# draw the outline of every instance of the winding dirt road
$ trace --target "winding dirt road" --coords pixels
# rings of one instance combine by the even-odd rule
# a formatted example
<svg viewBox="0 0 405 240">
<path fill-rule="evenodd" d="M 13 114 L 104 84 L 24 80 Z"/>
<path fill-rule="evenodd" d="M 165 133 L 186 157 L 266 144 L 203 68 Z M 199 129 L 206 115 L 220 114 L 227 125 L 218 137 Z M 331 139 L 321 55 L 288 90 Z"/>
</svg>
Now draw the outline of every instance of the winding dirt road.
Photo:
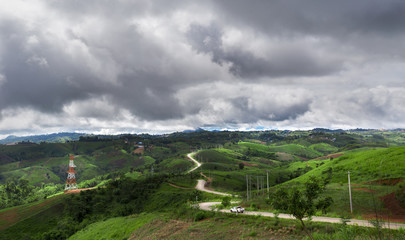
<svg viewBox="0 0 405 240">
<path fill-rule="evenodd" d="M 205 188 L 205 185 L 206 181 L 201 179 L 200 180 L 199 179 L 196 187 L 195 187 L 197 190 L 204 191 L 206 192 L 215 194 L 225 196 L 232 196 L 232 194 L 225 193 L 209 190 Z"/>
<path fill-rule="evenodd" d="M 195 163 L 196 163 L 197 166 L 189 170 L 187 173 L 193 172 L 194 171 L 201 166 L 201 162 L 200 164 L 196 159 L 194 159 L 192 155 L 196 153 L 194 152 L 187 154 L 187 157 L 192 161 Z"/>
<path fill-rule="evenodd" d="M 202 191 L 224 196 L 232 196 L 231 194 L 214 191 L 206 189 L 205 186 L 206 180 L 199 179 L 197 184 L 196 189 Z M 313 216 L 311 221 L 320 222 L 337 223 L 341 223 L 341 218 L 321 217 Z M 356 225 L 366 227 L 376 227 L 368 221 L 364 220 L 351 219 L 346 223 L 349 225 Z M 216 205 L 222 202 L 203 202 L 198 204 L 201 210 L 212 211 L 211 206 Z M 246 211 L 242 214 L 251 215 L 258 215 L 266 217 L 275 217 L 274 213 L 266 212 Z M 401 228 L 405 229 L 405 224 L 395 223 L 383 223 L 382 228 L 397 229 Z M 190 153 L 186 156 L 198 165 L 187 172 L 189 173 L 195 170 L 202 165 L 191 156 L 195 153 Z M 288 219 L 296 219 L 295 217 L 289 214 L 284 214 L 280 213 L 278 216 L 279 218 Z M 228 209 L 219 210 L 222 212 L 231 214 Z"/>
</svg>

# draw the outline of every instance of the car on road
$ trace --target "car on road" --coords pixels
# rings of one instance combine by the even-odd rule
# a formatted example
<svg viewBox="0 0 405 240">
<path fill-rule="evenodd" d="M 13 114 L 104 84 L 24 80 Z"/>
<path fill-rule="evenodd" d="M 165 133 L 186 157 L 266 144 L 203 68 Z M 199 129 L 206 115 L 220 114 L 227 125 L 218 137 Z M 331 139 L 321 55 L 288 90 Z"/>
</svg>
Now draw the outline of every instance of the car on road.
<svg viewBox="0 0 405 240">
<path fill-rule="evenodd" d="M 243 213 L 245 209 L 243 207 L 237 206 L 230 209 L 231 214 L 232 213 Z"/>
</svg>

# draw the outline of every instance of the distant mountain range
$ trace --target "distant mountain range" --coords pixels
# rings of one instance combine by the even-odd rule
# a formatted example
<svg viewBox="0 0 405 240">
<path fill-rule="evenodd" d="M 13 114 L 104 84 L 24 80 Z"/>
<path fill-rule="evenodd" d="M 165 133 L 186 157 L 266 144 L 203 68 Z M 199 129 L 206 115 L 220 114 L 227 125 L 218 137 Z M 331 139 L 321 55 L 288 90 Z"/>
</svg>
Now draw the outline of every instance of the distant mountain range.
<svg viewBox="0 0 405 240">
<path fill-rule="evenodd" d="M 34 143 L 47 142 L 61 142 L 74 141 L 79 140 L 80 136 L 83 136 L 88 134 L 80 133 L 75 133 L 63 132 L 61 133 L 56 133 L 44 135 L 22 136 L 15 136 L 11 135 L 4 139 L 0 140 L 0 144 L 8 144 L 20 142 L 30 142 Z"/>
<path fill-rule="evenodd" d="M 58 143 L 56 142 L 63 143 L 69 141 L 77 141 L 82 136 L 96 136 L 99 138 L 118 138 L 126 134 L 116 135 L 97 135 L 82 133 L 63 132 L 61 133 L 56 133 L 43 135 L 21 136 L 17 136 L 11 135 L 4 139 L 0 140 L 0 144 L 9 144 L 21 142 L 25 142 L 38 143 L 43 142 Z M 351 132 L 379 132 L 384 131 L 405 132 L 405 128 L 400 128 L 387 130 L 379 129 L 380 130 L 374 129 L 362 129 L 360 128 L 347 130 L 337 129 L 317 128 L 313 128 L 312 132 L 336 133 Z M 221 132 L 218 130 L 206 130 L 201 128 L 197 128 L 193 130 L 185 130 L 182 132 L 183 134 L 194 133 L 198 133 L 207 131 L 208 132 Z M 274 131 L 280 131 L 278 130 L 266 130 L 271 132 Z"/>
</svg>

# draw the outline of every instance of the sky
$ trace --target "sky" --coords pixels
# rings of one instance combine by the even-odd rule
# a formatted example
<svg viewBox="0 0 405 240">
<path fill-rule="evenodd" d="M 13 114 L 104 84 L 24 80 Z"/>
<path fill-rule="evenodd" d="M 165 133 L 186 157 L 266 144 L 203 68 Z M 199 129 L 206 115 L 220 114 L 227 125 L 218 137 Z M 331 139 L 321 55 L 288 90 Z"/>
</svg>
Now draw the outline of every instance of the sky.
<svg viewBox="0 0 405 240">
<path fill-rule="evenodd" d="M 314 0 L 286 0 L 258 1 L 228 0 L 217 1 L 165 0 L 85 0 L 14 0 L 0 2 L 0 138 L 10 135 L 24 135 L 71 131 L 104 134 L 129 133 L 158 133 L 180 131 L 201 127 L 208 129 L 310 129 L 319 127 L 335 129 L 368 128 L 405 128 L 405 0 L 344 0 L 336 1 Z"/>
</svg>

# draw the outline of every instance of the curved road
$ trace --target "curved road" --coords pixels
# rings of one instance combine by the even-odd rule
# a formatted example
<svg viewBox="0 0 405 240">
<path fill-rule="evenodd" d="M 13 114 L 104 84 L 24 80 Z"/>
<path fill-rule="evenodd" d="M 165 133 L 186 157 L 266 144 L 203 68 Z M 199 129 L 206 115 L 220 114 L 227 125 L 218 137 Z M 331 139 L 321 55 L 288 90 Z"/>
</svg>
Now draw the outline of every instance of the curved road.
<svg viewBox="0 0 405 240">
<path fill-rule="evenodd" d="M 228 196 L 232 196 L 232 194 L 225 193 L 209 190 L 205 188 L 205 184 L 206 182 L 207 181 L 199 179 L 201 180 L 198 180 L 197 186 L 195 188 L 198 190 L 219 195 Z"/>
<path fill-rule="evenodd" d="M 205 186 L 206 180 L 198 180 L 197 186 L 195 188 L 199 190 L 219 195 L 228 196 L 232 196 L 231 194 L 213 191 L 206 189 Z M 337 223 L 341 223 L 341 218 L 321 217 L 313 216 L 311 221 L 320 222 Z M 364 220 L 350 219 L 350 222 L 347 222 L 348 225 L 356 225 L 366 227 L 376 227 L 368 221 Z M 199 204 L 200 210 L 211 211 L 211 206 L 221 204 L 221 202 L 203 202 Z M 267 217 L 275 217 L 274 213 L 266 212 L 246 211 L 242 214 L 251 215 L 259 215 Z M 382 228 L 397 229 L 401 228 L 405 229 L 405 224 L 395 223 L 383 223 Z M 200 163 L 191 156 L 195 153 L 191 153 L 186 156 L 197 164 L 197 166 L 188 171 L 188 173 L 193 171 L 200 167 L 202 163 Z M 284 214 L 280 213 L 278 216 L 279 218 L 290 219 L 296 219 L 295 217 L 289 214 Z M 223 209 L 219 211 L 226 213 L 230 213 L 228 209 Z"/>
<path fill-rule="evenodd" d="M 200 164 L 196 159 L 194 159 L 192 155 L 196 152 L 192 152 L 192 153 L 187 154 L 187 157 L 195 163 L 197 164 L 197 166 L 189 170 L 187 173 L 193 172 L 195 170 L 199 167 L 201 166 L 201 162 Z"/>
<path fill-rule="evenodd" d="M 312 221 L 317 222 L 340 223 L 341 223 L 341 219 L 339 218 L 323 217 L 312 216 Z M 365 220 L 349 219 L 351 221 L 346 223 L 349 225 L 356 225 L 366 227 L 375 227 L 370 222 Z M 203 202 L 198 204 L 201 210 L 210 211 L 211 211 L 211 206 L 219 204 L 221 204 L 221 202 Z M 405 230 L 405 224 L 395 223 L 383 223 L 382 228 L 386 228 L 395 229 L 404 228 Z M 272 213 L 268 212 L 262 212 L 246 211 L 242 214 L 251 215 L 260 215 L 266 217 L 274 217 L 276 216 Z M 287 214 L 283 214 L 281 212 L 278 216 L 279 218 L 288 219 L 295 219 L 295 217 L 291 215 Z M 229 210 L 227 209 L 223 209 L 219 211 L 226 213 L 230 213 L 231 214 Z"/>
</svg>

